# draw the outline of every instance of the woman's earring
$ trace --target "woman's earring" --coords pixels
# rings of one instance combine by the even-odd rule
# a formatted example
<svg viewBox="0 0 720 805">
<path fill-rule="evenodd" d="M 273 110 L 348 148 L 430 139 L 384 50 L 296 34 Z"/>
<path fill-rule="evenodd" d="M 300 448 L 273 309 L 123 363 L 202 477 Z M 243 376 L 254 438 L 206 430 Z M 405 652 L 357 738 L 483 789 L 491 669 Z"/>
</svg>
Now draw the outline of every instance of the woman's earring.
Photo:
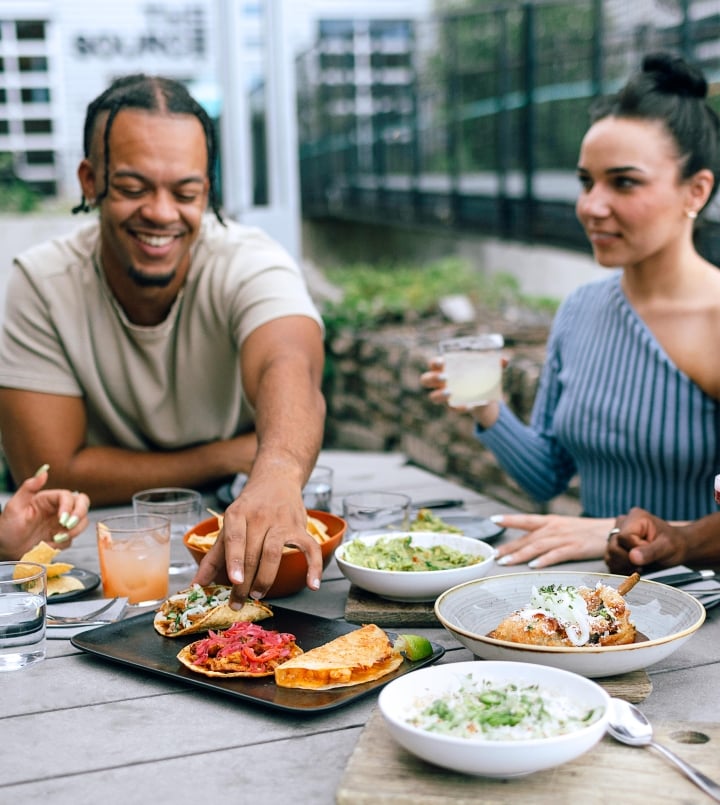
<svg viewBox="0 0 720 805">
<path fill-rule="evenodd" d="M 697 212 L 694 210 L 687 210 L 685 214 L 689 219 L 693 220 L 697 218 Z"/>
</svg>

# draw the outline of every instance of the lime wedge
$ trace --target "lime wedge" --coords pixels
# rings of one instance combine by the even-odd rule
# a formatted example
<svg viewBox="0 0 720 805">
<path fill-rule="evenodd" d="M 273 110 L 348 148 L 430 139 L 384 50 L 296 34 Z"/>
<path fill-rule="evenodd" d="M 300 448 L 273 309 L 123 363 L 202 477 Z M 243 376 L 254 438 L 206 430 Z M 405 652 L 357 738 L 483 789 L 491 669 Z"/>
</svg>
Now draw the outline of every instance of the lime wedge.
<svg viewBox="0 0 720 805">
<path fill-rule="evenodd" d="M 403 634 L 398 636 L 394 643 L 394 649 L 404 654 L 408 660 L 414 661 L 423 659 L 432 655 L 433 651 L 432 645 L 428 639 L 419 635 Z"/>
</svg>

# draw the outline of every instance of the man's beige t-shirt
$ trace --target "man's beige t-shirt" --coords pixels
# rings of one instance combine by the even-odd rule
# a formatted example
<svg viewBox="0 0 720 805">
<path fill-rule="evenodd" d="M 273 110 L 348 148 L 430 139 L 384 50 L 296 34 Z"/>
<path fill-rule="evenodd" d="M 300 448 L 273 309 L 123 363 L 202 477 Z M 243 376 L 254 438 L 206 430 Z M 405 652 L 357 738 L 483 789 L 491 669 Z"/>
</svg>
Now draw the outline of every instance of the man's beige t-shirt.
<svg viewBox="0 0 720 805">
<path fill-rule="evenodd" d="M 164 323 L 147 328 L 129 322 L 107 286 L 99 266 L 99 227 L 96 221 L 65 237 L 33 247 L 16 258 L 7 291 L 5 317 L 0 345 L 0 386 L 85 398 L 88 419 L 87 445 L 113 445 L 136 450 L 174 449 L 231 437 L 251 429 L 255 415 L 243 393 L 240 369 L 240 348 L 246 336 L 263 324 L 282 316 L 303 315 L 322 323 L 296 262 L 276 243 L 258 229 L 227 222 L 226 227 L 207 215 L 193 253 L 187 282 Z"/>
</svg>

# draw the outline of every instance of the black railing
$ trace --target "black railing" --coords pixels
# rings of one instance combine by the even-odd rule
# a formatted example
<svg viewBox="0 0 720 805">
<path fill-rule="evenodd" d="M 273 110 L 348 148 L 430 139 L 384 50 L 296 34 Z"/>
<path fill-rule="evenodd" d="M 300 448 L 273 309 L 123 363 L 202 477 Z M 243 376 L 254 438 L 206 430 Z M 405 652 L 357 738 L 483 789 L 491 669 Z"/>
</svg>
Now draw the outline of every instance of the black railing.
<svg viewBox="0 0 720 805">
<path fill-rule="evenodd" d="M 614 0 L 537 0 L 500 4 L 488 10 L 452 14 L 395 26 L 386 39 L 360 22 L 340 42 L 324 38 L 298 60 L 300 156 L 303 215 L 382 222 L 398 222 L 463 229 L 509 239 L 547 243 L 588 251 L 587 241 L 574 215 L 576 156 L 594 97 L 613 91 L 639 66 L 643 53 L 667 49 L 701 65 L 712 86 L 711 103 L 720 110 L 720 11 L 707 13 L 710 4 L 685 0 L 655 0 L 652 15 Z M 720 265 L 720 206 L 714 205 L 699 233 L 698 246 L 712 260 Z M 327 73 L 321 54 L 343 52 L 340 66 Z"/>
</svg>

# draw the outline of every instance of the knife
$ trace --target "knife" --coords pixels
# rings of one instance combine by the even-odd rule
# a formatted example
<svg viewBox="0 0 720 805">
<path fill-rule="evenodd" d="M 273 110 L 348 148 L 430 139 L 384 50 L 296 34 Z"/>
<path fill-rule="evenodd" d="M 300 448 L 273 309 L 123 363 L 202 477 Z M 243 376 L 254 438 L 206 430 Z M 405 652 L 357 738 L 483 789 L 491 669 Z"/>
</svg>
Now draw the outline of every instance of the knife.
<svg viewBox="0 0 720 805">
<path fill-rule="evenodd" d="M 672 586 L 679 586 L 688 583 L 716 578 L 716 571 L 712 570 L 697 570 L 695 571 L 685 571 L 672 574 L 658 576 L 648 580 L 652 580 Z"/>
<path fill-rule="evenodd" d="M 412 501 L 412 509 L 437 509 L 459 507 L 464 506 L 464 501 L 460 499 L 429 499 L 431 500 L 419 501 Z"/>
</svg>

